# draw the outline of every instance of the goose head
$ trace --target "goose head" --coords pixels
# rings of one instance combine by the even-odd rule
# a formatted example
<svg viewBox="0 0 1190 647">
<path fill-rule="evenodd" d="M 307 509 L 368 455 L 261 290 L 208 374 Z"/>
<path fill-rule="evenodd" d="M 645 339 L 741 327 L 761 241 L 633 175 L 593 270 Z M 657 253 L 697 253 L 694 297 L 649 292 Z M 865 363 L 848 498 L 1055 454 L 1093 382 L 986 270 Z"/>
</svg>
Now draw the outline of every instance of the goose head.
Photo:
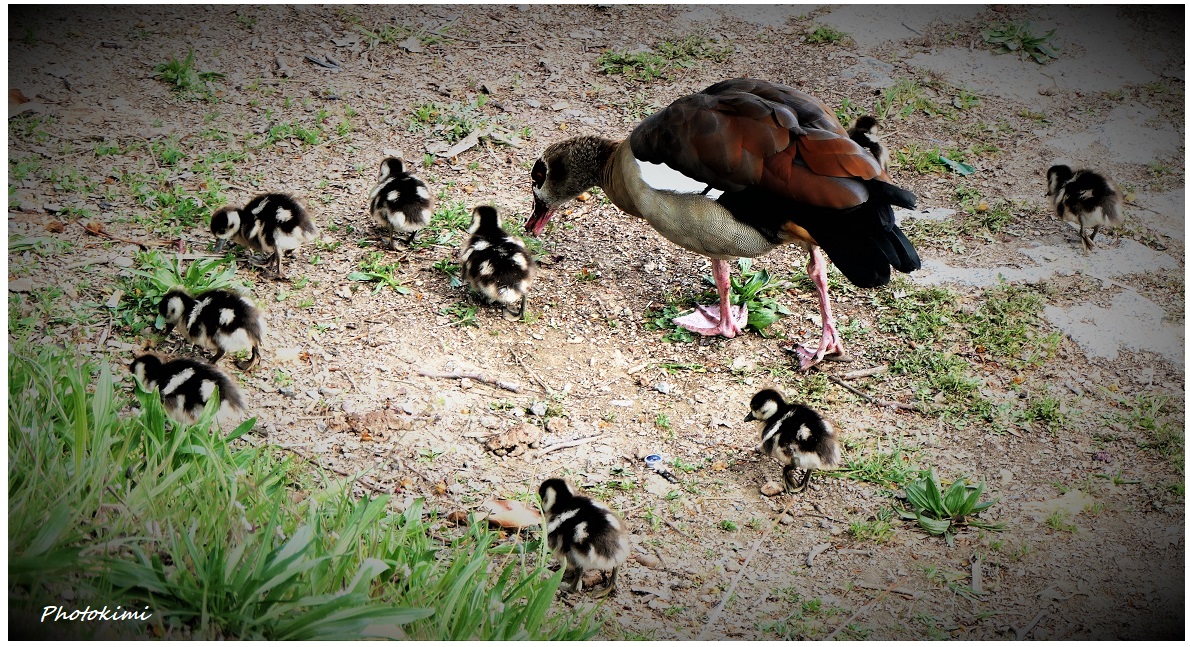
<svg viewBox="0 0 1190 647">
<path fill-rule="evenodd" d="M 618 143 L 596 136 L 583 136 L 556 143 L 548 147 L 535 163 L 531 174 L 533 186 L 534 204 L 533 214 L 526 223 L 526 229 L 535 236 L 539 236 L 557 209 L 599 183 L 604 169 Z"/>
</svg>

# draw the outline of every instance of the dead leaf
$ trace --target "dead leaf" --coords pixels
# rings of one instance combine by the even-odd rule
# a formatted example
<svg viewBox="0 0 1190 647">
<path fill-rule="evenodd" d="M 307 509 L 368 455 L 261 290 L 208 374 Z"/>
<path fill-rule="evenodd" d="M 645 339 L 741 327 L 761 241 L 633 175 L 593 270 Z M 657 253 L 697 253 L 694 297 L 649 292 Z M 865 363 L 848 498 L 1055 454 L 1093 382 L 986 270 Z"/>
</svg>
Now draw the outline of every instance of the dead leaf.
<svg viewBox="0 0 1190 647">
<path fill-rule="evenodd" d="M 636 562 L 648 568 L 657 568 L 661 563 L 660 559 L 655 556 L 651 555 L 637 553 L 633 556 Z"/>
<path fill-rule="evenodd" d="M 420 40 L 413 36 L 410 36 L 398 44 L 398 46 L 407 51 L 413 53 L 425 53 L 425 50 L 420 41 Z"/>
<path fill-rule="evenodd" d="M 56 220 L 51 220 L 46 223 L 44 227 L 46 231 L 53 233 L 62 233 L 65 229 L 65 225 L 63 222 Z"/>
<path fill-rule="evenodd" d="M 712 471 L 723 471 L 726 467 L 725 461 L 717 460 L 713 462 L 711 467 Z"/>
<path fill-rule="evenodd" d="M 12 292 L 22 292 L 26 293 L 31 291 L 33 287 L 32 279 L 28 277 L 25 277 L 9 281 L 8 290 Z"/>
<path fill-rule="evenodd" d="M 490 513 L 487 518 L 490 523 L 495 524 L 503 528 L 510 528 L 515 529 L 535 526 L 539 526 L 542 522 L 541 517 L 537 510 L 519 501 L 503 499 L 497 499 L 485 503 L 484 506 Z"/>
</svg>

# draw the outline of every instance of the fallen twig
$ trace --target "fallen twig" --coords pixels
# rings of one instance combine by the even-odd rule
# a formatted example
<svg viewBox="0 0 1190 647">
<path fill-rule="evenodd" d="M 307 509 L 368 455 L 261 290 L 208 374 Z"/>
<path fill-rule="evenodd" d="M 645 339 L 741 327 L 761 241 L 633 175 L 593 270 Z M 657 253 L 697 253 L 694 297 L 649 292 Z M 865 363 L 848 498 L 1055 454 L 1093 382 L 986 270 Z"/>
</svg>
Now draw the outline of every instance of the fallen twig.
<svg viewBox="0 0 1190 647">
<path fill-rule="evenodd" d="M 971 575 L 971 590 L 974 595 L 982 595 L 985 593 L 982 589 L 982 574 L 981 561 L 978 557 L 971 560 L 972 577 Z"/>
<path fill-rule="evenodd" d="M 1028 635 L 1047 614 L 1047 611 L 1042 610 L 1036 615 L 1028 625 L 1022 629 L 1016 629 L 1016 640 L 1024 640 Z"/>
<path fill-rule="evenodd" d="M 909 576 L 906 576 L 895 582 L 887 588 L 880 594 L 855 612 L 822 640 L 827 641 L 832 640 L 836 634 L 856 619 L 866 610 L 875 603 L 882 599 L 899 586 Z"/>
<path fill-rule="evenodd" d="M 523 357 L 519 355 L 514 351 L 510 351 L 512 356 L 519 366 L 543 388 L 543 392 L 548 395 L 555 392 L 541 377 L 524 362 Z"/>
<path fill-rule="evenodd" d="M 697 636 L 695 640 L 704 641 L 706 633 L 716 624 L 726 605 L 730 599 L 743 574 L 747 571 L 748 566 L 762 544 L 779 523 L 781 518 L 787 513 L 794 503 L 792 499 L 781 513 L 777 515 L 769 529 L 756 541 L 740 569 L 735 575 L 726 591 Z"/>
<path fill-rule="evenodd" d="M 848 372 L 839 377 L 844 380 L 853 380 L 865 377 L 869 377 L 882 374 L 888 371 L 888 365 L 881 365 L 876 367 Z"/>
<path fill-rule="evenodd" d="M 814 545 L 808 553 L 806 559 L 806 564 L 807 568 L 812 568 L 814 559 L 818 557 L 819 555 L 832 547 L 832 545 L 828 543 Z"/>
<path fill-rule="evenodd" d="M 151 244 L 162 245 L 160 241 L 156 243 L 148 243 L 136 240 L 123 238 L 116 236 L 105 231 L 102 224 L 96 221 L 92 221 L 87 223 L 79 223 L 87 233 L 117 241 L 136 245 L 143 251 L 147 250 Z"/>
<path fill-rule="evenodd" d="M 487 384 L 515 393 L 522 393 L 518 384 L 489 378 L 477 373 L 438 373 L 422 370 L 418 370 L 419 376 L 442 379 L 468 379 Z"/>
<path fill-rule="evenodd" d="M 917 411 L 920 409 L 914 404 L 904 404 L 899 402 L 879 400 L 853 387 L 834 375 L 823 371 L 830 381 L 875 405 L 895 409 Z"/>
<path fill-rule="evenodd" d="M 541 449 L 536 456 L 540 457 L 557 449 L 572 447 L 588 443 L 598 439 L 603 438 L 607 434 L 597 434 L 595 435 L 573 440 L 555 443 Z"/>
<path fill-rule="evenodd" d="M 667 519 L 662 518 L 663 522 L 669 527 L 681 535 L 689 539 L 694 539 L 692 537 L 680 528 L 674 523 Z"/>
<path fill-rule="evenodd" d="M 897 588 L 888 589 L 888 591 L 902 595 L 905 595 L 916 598 L 922 594 L 920 592 L 900 587 L 895 587 Z M 858 588 L 873 590 L 883 590 L 883 587 L 879 585 L 874 585 L 860 582 L 854 585 Z"/>
</svg>

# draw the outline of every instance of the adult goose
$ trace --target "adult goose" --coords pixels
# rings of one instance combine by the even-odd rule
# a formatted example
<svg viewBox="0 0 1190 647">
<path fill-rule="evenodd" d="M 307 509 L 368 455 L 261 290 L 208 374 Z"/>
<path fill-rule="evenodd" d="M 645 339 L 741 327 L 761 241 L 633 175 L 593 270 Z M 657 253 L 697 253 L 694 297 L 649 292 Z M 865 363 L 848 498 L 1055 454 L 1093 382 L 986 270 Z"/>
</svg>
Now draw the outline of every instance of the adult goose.
<svg viewBox="0 0 1190 647">
<path fill-rule="evenodd" d="M 597 184 L 622 211 L 641 217 L 668 240 L 711 259 L 720 306 L 702 307 L 674 322 L 700 334 L 734 337 L 748 321 L 746 309 L 730 305 L 728 259 L 760 256 L 783 244 L 796 244 L 809 252 L 808 273 L 817 287 L 824 331 L 818 349 L 798 348 L 803 370 L 831 355 L 845 355 L 830 308 L 823 251 L 853 284 L 862 287 L 877 287 L 890 281 L 891 267 L 906 273 L 920 268 L 918 254 L 895 222 L 892 206 L 913 207 L 917 198 L 911 193 L 893 185 L 877 159 L 850 138 L 830 110 L 817 98 L 784 85 L 744 77 L 725 81 L 680 99 L 641 122 L 623 142 L 595 136 L 580 137 L 550 145 L 532 167 L 534 210 L 525 227 L 538 236 L 557 208 Z"/>
</svg>

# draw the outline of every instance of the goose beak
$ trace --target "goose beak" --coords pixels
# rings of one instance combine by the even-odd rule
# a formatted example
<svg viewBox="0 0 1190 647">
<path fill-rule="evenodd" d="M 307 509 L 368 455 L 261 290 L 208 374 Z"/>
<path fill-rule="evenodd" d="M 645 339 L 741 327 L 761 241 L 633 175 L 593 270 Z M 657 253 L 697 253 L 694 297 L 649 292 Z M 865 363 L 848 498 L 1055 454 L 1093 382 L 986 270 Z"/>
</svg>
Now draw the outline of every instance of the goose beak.
<svg viewBox="0 0 1190 647">
<path fill-rule="evenodd" d="M 549 220 L 553 217 L 555 210 L 550 208 L 547 204 L 535 195 L 533 213 L 530 218 L 526 221 L 525 228 L 535 236 L 539 236 L 544 229 Z"/>
</svg>

